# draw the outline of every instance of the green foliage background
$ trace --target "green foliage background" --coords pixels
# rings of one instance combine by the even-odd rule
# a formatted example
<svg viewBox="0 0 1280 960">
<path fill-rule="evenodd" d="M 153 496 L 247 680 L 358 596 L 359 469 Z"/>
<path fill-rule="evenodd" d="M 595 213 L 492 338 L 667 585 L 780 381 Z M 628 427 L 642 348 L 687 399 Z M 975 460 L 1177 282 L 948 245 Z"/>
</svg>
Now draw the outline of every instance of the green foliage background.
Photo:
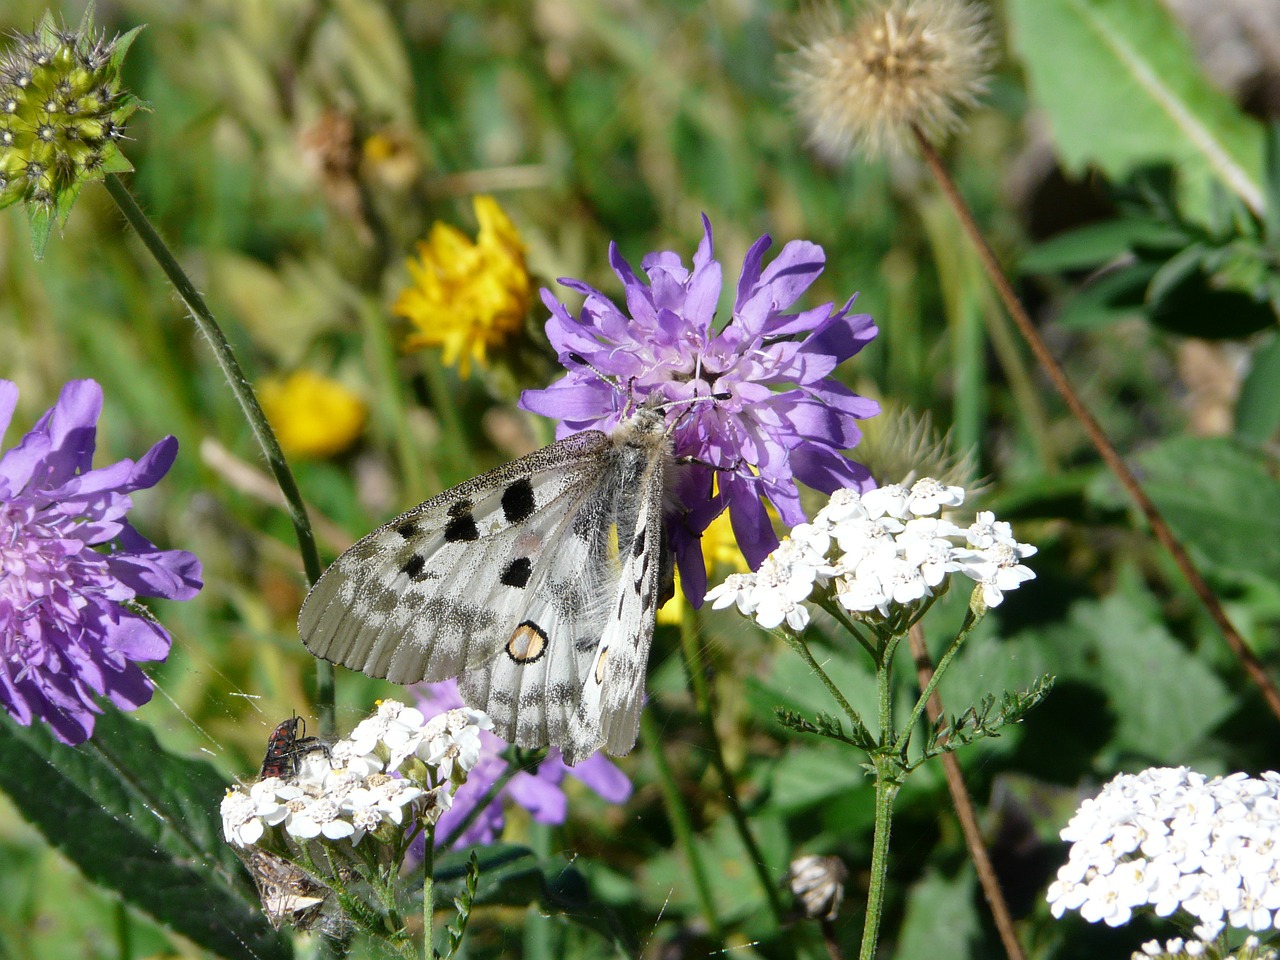
<svg viewBox="0 0 1280 960">
<path fill-rule="evenodd" d="M 514 377 L 459 381 L 427 355 L 400 356 L 388 305 L 408 278 L 402 261 L 437 218 L 471 231 L 470 195 L 493 192 L 520 227 L 541 281 L 572 275 L 617 294 L 605 255 L 611 239 L 633 263 L 657 248 L 692 254 L 708 214 L 728 280 L 757 235 L 821 243 L 829 262 L 807 305 L 858 294 L 882 333 L 841 375 L 892 413 L 930 414 L 989 481 L 986 502 L 1040 548 L 1034 580 L 984 623 L 942 687 L 949 708 L 1056 674 L 1052 696 L 1021 726 L 959 755 L 1031 957 L 1127 956 L 1150 932 L 1050 920 L 1042 893 L 1066 853 L 1056 834 L 1080 799 L 1118 771 L 1186 763 L 1207 774 L 1273 768 L 1278 728 L 1199 607 L 1014 339 L 951 215 L 914 159 L 822 164 L 806 150 L 785 106 L 777 60 L 795 29 L 796 5 L 778 0 L 460 2 L 122 0 L 99 7 L 98 22 L 113 34 L 147 23 L 125 66 L 126 85 L 152 107 L 130 123 L 131 186 L 204 291 L 253 377 L 308 367 L 353 384 L 372 405 L 360 447 L 337 461 L 295 463 L 327 556 L 397 511 L 549 437 L 549 426 L 513 412 Z M 1203 76 L 1184 32 L 1154 0 L 1010 0 L 991 9 L 1004 53 L 984 105 L 948 149 L 948 164 L 1069 373 L 1187 543 L 1265 664 L 1280 676 L 1280 504 L 1273 444 L 1279 406 L 1274 314 L 1248 336 L 1207 346 L 1184 337 L 1221 338 L 1214 282 L 1189 331 L 1167 332 L 1142 296 L 1104 297 L 1083 269 L 1138 248 L 1109 189 L 1154 163 L 1178 171 L 1174 197 L 1189 219 L 1208 223 L 1227 197 L 1262 218 L 1274 213 L 1264 157 L 1265 128 Z M 230 482 L 210 444 L 256 468 L 258 452 L 205 346 L 100 187 L 89 187 L 41 264 L 31 260 L 21 211 L 0 212 L 0 372 L 23 390 L 10 443 L 73 377 L 94 377 L 106 390 L 99 459 L 135 456 L 162 434 L 177 434 L 182 454 L 162 487 L 137 498 L 136 525 L 155 541 L 199 554 L 207 587 L 194 603 L 156 605 L 176 644 L 152 672 L 161 693 L 129 723 L 103 720 L 104 740 L 156 758 L 155 780 L 104 813 L 70 799 L 105 782 L 93 769 L 37 779 L 39 746 L 9 724 L 0 736 L 6 793 L 48 798 L 51 814 L 40 826 L 66 853 L 125 858 L 155 804 L 175 823 L 196 824 L 199 791 L 216 811 L 218 784 L 167 759 L 204 756 L 228 781 L 251 776 L 278 718 L 309 711 L 312 664 L 293 627 L 304 584 L 286 517 Z M 817 929 L 779 930 L 743 857 L 668 628 L 660 628 L 651 664 L 650 707 L 712 874 L 724 944 L 710 938 L 664 810 L 650 751 L 619 760 L 638 788 L 623 808 L 572 789 L 570 823 L 550 831 L 513 814 L 508 837 L 535 852 L 497 860 L 466 939 L 467 956 L 700 956 L 731 946 L 735 957 L 822 956 Z M 718 730 L 772 874 L 800 853 L 838 853 L 852 869 L 837 935 L 851 956 L 857 941 L 872 812 L 870 785 L 849 753 L 783 731 L 772 708 L 830 710 L 825 692 L 790 653 L 733 615 L 706 614 L 698 638 L 714 669 Z M 213 896 L 164 872 L 200 845 L 199 828 L 156 836 L 157 870 L 107 870 L 91 884 L 5 801 L 0 804 L 0 957 L 196 956 L 196 941 L 230 955 L 287 955 L 284 942 L 201 936 L 182 901 Z M 925 768 L 898 797 L 884 955 L 948 960 L 999 954 L 938 769 Z M 355 181 L 324 174 L 313 160 L 336 117 L 350 122 L 353 150 L 376 135 L 401 145 L 395 161 L 359 166 Z M 1207 354 L 1242 393 L 1213 438 L 1200 436 L 1186 365 Z M 915 465 L 887 414 L 855 455 L 888 481 Z M 347 727 L 391 687 L 343 671 L 339 681 L 339 727 Z M 832 639 L 830 669 L 855 703 L 871 689 L 869 667 Z M 227 860 L 203 864 L 239 909 L 253 893 Z M 44 9 L 30 0 L 8 0 L 0 27 L 28 30 Z M 965 598 L 947 597 L 933 622 L 958 626 Z M 1039 244 L 1089 221 L 1101 230 Z M 70 2 L 54 11 L 75 24 L 83 7 Z"/>
</svg>

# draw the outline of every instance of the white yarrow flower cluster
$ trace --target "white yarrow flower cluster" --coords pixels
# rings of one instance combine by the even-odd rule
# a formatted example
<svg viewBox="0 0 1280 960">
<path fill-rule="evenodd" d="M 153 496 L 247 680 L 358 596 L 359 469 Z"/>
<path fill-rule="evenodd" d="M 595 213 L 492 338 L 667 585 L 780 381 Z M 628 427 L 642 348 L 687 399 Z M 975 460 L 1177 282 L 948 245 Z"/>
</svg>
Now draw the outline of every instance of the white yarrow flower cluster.
<svg viewBox="0 0 1280 960">
<path fill-rule="evenodd" d="M 1094 798 L 1085 801 L 1060 836 L 1073 844 L 1067 861 L 1046 894 L 1054 916 L 1059 917 L 1067 910 L 1078 910 L 1086 920 L 1116 926 L 1127 923 L 1136 909 L 1147 905 L 1162 918 L 1181 910 L 1197 921 L 1193 932 L 1203 941 L 1212 941 L 1226 927 L 1259 931 L 1280 927 L 1280 774 L 1267 772 L 1259 780 L 1240 774 L 1210 779 L 1185 768 L 1152 768 L 1138 774 L 1117 776 Z"/>
<path fill-rule="evenodd" d="M 1280 957 L 1276 950 L 1263 946 L 1257 937 L 1249 935 L 1236 951 L 1224 954 L 1217 949 L 1216 945 L 1197 940 L 1171 939 L 1162 944 L 1155 940 L 1144 943 L 1141 949 L 1131 954 L 1131 960 L 1197 960 L 1201 957 L 1210 960 L 1274 960 Z"/>
<path fill-rule="evenodd" d="M 225 840 L 238 847 L 257 845 L 272 828 L 281 828 L 285 844 L 321 839 L 356 844 L 385 825 L 403 829 L 417 820 L 433 823 L 451 807 L 455 791 L 479 758 L 479 731 L 492 728 L 492 720 L 483 712 L 467 709 L 452 710 L 429 720 L 418 710 L 394 700 L 381 701 L 375 713 L 357 725 L 349 736 L 328 747 L 305 745 L 294 759 L 296 774 L 288 778 L 272 777 L 229 789 L 221 804 Z"/>
<path fill-rule="evenodd" d="M 996 520 L 991 511 L 982 511 L 967 529 L 939 516 L 945 510 L 963 505 L 965 490 L 925 477 L 908 487 L 894 483 L 863 494 L 851 489 L 837 490 L 811 523 L 797 525 L 755 573 L 731 575 L 706 595 L 716 609 L 734 605 L 768 629 L 785 623 L 796 632 L 807 626 L 811 614 L 804 602 L 818 589 L 833 588 L 835 599 L 849 612 L 869 615 L 873 610 L 887 618 L 892 606 L 907 606 L 934 594 L 951 573 L 961 573 L 980 584 L 982 602 L 988 607 L 1000 605 L 1006 593 L 1035 576 L 1021 561 L 1037 553 L 1034 546 L 1017 542 L 1008 523 Z"/>
</svg>

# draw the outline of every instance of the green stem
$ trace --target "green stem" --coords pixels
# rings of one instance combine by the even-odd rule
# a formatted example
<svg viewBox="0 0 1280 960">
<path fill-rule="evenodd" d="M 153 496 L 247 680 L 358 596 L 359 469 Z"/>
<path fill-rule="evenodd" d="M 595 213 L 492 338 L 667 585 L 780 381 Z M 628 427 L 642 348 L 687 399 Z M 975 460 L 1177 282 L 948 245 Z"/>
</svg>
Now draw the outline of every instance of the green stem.
<svg viewBox="0 0 1280 960">
<path fill-rule="evenodd" d="M 889 770 L 897 770 L 895 758 L 877 757 L 875 762 L 877 770 L 874 833 L 866 914 L 859 956 L 860 960 L 874 960 L 885 894 L 892 815 L 892 804 L 900 786 Z"/>
<path fill-rule="evenodd" d="M 433 960 L 436 956 L 433 943 L 434 885 L 434 872 L 435 824 L 430 824 L 425 827 L 423 870 L 423 943 L 422 954 L 423 960 Z"/>
<path fill-rule="evenodd" d="M 198 328 L 210 345 L 218 363 L 251 428 L 284 497 L 290 519 L 293 524 L 308 585 L 314 584 L 322 572 L 320 560 L 304 504 L 293 475 L 262 409 L 226 338 L 205 302 L 166 244 L 117 175 L 108 174 L 104 182 L 108 192 L 182 299 Z M 332 664 L 317 660 L 317 704 L 323 736 L 332 736 L 334 729 L 334 685 Z"/>
<path fill-rule="evenodd" d="M 967 612 L 965 622 L 945 653 L 934 668 L 932 676 L 918 698 L 910 716 L 894 744 L 894 751 L 900 756 L 906 749 L 911 736 L 943 674 L 967 637 L 980 620 L 970 608 Z"/>
<path fill-rule="evenodd" d="M 807 644 L 800 635 L 793 633 L 789 628 L 783 627 L 779 632 L 787 643 L 796 651 L 821 681 L 852 723 L 855 729 L 865 726 L 861 718 L 848 702 L 835 684 L 814 658 Z"/>
<path fill-rule="evenodd" d="M 696 612 L 686 603 L 680 626 L 682 658 L 701 723 L 710 741 L 712 762 L 716 769 L 724 789 L 731 817 L 764 892 L 775 921 L 780 926 L 784 925 L 786 911 L 762 852 L 751 830 L 737 792 L 735 780 L 727 764 L 714 718 L 712 697 L 701 656 Z"/>
<path fill-rule="evenodd" d="M 661 738 L 650 712 L 645 710 L 641 717 L 641 737 L 647 754 L 653 757 L 657 770 L 660 788 L 664 797 L 676 841 L 684 853 L 698 900 L 712 937 L 717 941 L 724 940 L 705 870 L 695 845 L 691 821 L 665 755 Z"/>
</svg>

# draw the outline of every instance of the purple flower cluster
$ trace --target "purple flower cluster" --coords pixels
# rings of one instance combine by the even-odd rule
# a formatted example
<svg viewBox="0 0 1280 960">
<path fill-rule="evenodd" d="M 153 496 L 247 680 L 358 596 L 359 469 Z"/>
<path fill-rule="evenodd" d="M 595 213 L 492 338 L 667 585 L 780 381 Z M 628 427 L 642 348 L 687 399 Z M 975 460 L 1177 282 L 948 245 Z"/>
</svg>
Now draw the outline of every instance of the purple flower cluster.
<svg viewBox="0 0 1280 960">
<path fill-rule="evenodd" d="M 768 499 L 788 527 L 805 521 L 796 481 L 828 494 L 839 488 L 870 489 L 875 485 L 867 469 L 842 455 L 861 439 L 855 422 L 879 413 L 878 403 L 855 394 L 829 374 L 877 335 L 870 316 L 851 313 L 853 298 L 838 309 L 830 303 L 808 310 L 786 313 L 821 273 L 826 258 L 820 246 L 804 241 L 790 241 L 766 268 L 763 261 L 772 239 L 763 235 L 746 253 L 729 322 L 717 330 L 713 322 L 722 287 L 721 264 L 713 258 L 711 227 L 704 215 L 704 235 L 689 271 L 675 252 L 650 253 L 641 263 L 649 282 L 640 279 L 612 244 L 609 259 L 624 288 L 626 313 L 599 291 L 575 279 L 559 281 L 586 298 L 577 319 L 544 288 L 541 295 L 552 314 L 545 330 L 568 374 L 545 389 L 524 391 L 521 407 L 559 420 L 558 436 L 586 429 L 610 430 L 639 406 L 710 397 L 708 401 L 668 406 L 676 456 L 694 461 L 681 469 L 675 483 L 677 510 L 667 520 L 686 595 L 697 606 L 707 590 L 699 537 L 714 517 L 728 507 L 737 543 L 754 568 L 779 544 L 763 502 Z M 622 390 L 603 380 L 596 371 L 617 378 Z"/>
<path fill-rule="evenodd" d="M 602 754 L 597 753 L 572 768 L 565 764 L 558 749 L 553 747 L 534 772 L 518 771 L 474 818 L 454 843 L 458 848 L 493 843 L 504 827 L 504 800 L 509 799 L 528 811 L 537 823 L 555 825 L 564 823 L 567 815 L 567 799 L 561 786 L 566 773 L 581 781 L 610 803 L 624 803 L 631 794 L 632 786 L 627 777 Z M 480 731 L 481 756 L 454 797 L 452 807 L 441 816 L 436 826 L 436 839 L 438 844 L 450 838 L 507 770 L 508 763 L 500 755 L 506 744 L 491 732 Z M 464 706 L 455 680 L 418 686 L 418 706 L 427 716 Z"/>
<path fill-rule="evenodd" d="M 131 710 L 149 701 L 153 687 L 136 662 L 165 658 L 172 642 L 166 630 L 133 604 L 138 597 L 190 599 L 202 588 L 200 561 L 187 551 L 158 549 L 126 521 L 133 491 L 152 487 L 167 473 L 176 455 L 177 441 L 171 436 L 160 441 L 139 461 L 126 460 L 100 469 L 91 468 L 103 392 L 96 382 L 85 380 L 66 383 L 57 401 L 22 440 L 0 458 L 0 705 L 20 723 L 29 726 L 34 717 L 46 721 L 60 740 L 73 745 L 92 736 L 98 697 L 106 696 L 117 708 Z M 15 384 L 0 379 L 0 440 L 11 421 L 19 393 Z"/>
</svg>

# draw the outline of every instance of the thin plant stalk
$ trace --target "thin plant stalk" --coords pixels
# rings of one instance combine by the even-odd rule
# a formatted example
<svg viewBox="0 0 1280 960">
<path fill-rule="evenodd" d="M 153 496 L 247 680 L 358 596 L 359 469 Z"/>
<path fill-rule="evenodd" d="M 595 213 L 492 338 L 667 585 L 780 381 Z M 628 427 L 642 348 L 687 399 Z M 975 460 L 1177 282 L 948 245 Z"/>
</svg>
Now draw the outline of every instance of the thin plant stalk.
<svg viewBox="0 0 1280 960">
<path fill-rule="evenodd" d="M 934 694 L 943 674 L 980 618 L 976 617 L 971 608 L 966 613 L 964 624 L 944 654 L 926 682 L 909 718 L 895 744 L 895 749 L 901 753 L 906 751 L 910 737 L 926 708 L 929 700 Z"/>
<path fill-rule="evenodd" d="M 880 741 L 882 745 L 871 757 L 875 772 L 875 805 L 873 843 L 867 898 L 867 905 L 859 954 L 860 960 L 874 960 L 885 896 L 892 817 L 892 805 L 900 786 L 903 771 L 901 761 L 894 751 L 886 748 L 891 736 L 892 710 L 892 674 L 887 660 L 877 668 L 877 697 L 879 705 Z"/>
<path fill-rule="evenodd" d="M 986 900 L 991 911 L 1008 960 L 1026 960 L 1016 932 L 1008 905 L 993 867 L 978 824 L 975 807 L 964 780 L 957 756 L 949 751 L 941 754 L 945 780 Z M 928 688 L 935 672 L 927 648 L 922 626 L 918 623 L 909 628 L 908 639 L 921 689 Z M 927 716 L 932 724 L 937 724 L 945 712 L 939 695 L 934 688 L 926 701 Z"/>
<path fill-rule="evenodd" d="M 434 867 L 435 825 L 429 825 L 424 829 L 423 880 L 423 941 L 422 954 L 423 960 L 434 960 L 435 954 L 433 942 L 434 887 Z"/>
<path fill-rule="evenodd" d="M 710 743 L 712 764 L 716 769 L 726 796 L 729 812 L 776 922 L 780 927 L 784 924 L 786 911 L 761 849 L 751 830 L 737 792 L 735 779 L 728 767 L 715 723 L 711 692 L 701 654 L 698 640 L 699 634 L 695 611 L 686 604 L 685 613 L 681 618 L 680 630 L 682 658 L 699 717 Z"/>
<path fill-rule="evenodd" d="M 174 287 L 210 347 L 260 446 L 270 469 L 285 499 L 289 516 L 294 528 L 307 582 L 313 585 L 319 578 L 322 568 L 306 509 L 291 470 L 274 433 L 229 343 L 205 302 L 171 251 L 117 175 L 109 173 L 104 180 L 108 193 Z M 332 736 L 334 731 L 334 676 L 332 664 L 318 659 L 316 701 L 322 736 Z"/>
<path fill-rule="evenodd" d="M 1280 720 L 1280 691 L 1230 620 L 1221 603 L 1206 582 L 1154 503 L 1149 497 L 1090 411 L 1079 397 L 1028 316 L 935 148 L 919 127 L 913 125 L 912 130 L 925 162 L 977 251 L 989 278 L 1029 347 L 1075 418 L 1079 421 L 1096 450 L 1141 510 L 1156 537 L 1164 547 L 1223 634 L 1229 648 L 1260 692 L 1273 714 Z"/>
<path fill-rule="evenodd" d="M 641 714 L 640 736 L 647 754 L 653 757 L 657 769 L 659 785 L 662 792 L 677 845 L 683 851 L 697 897 L 711 936 L 718 941 L 723 941 L 723 935 L 703 862 L 696 848 L 691 820 L 667 761 L 661 737 L 650 712 L 646 711 Z"/>
</svg>

